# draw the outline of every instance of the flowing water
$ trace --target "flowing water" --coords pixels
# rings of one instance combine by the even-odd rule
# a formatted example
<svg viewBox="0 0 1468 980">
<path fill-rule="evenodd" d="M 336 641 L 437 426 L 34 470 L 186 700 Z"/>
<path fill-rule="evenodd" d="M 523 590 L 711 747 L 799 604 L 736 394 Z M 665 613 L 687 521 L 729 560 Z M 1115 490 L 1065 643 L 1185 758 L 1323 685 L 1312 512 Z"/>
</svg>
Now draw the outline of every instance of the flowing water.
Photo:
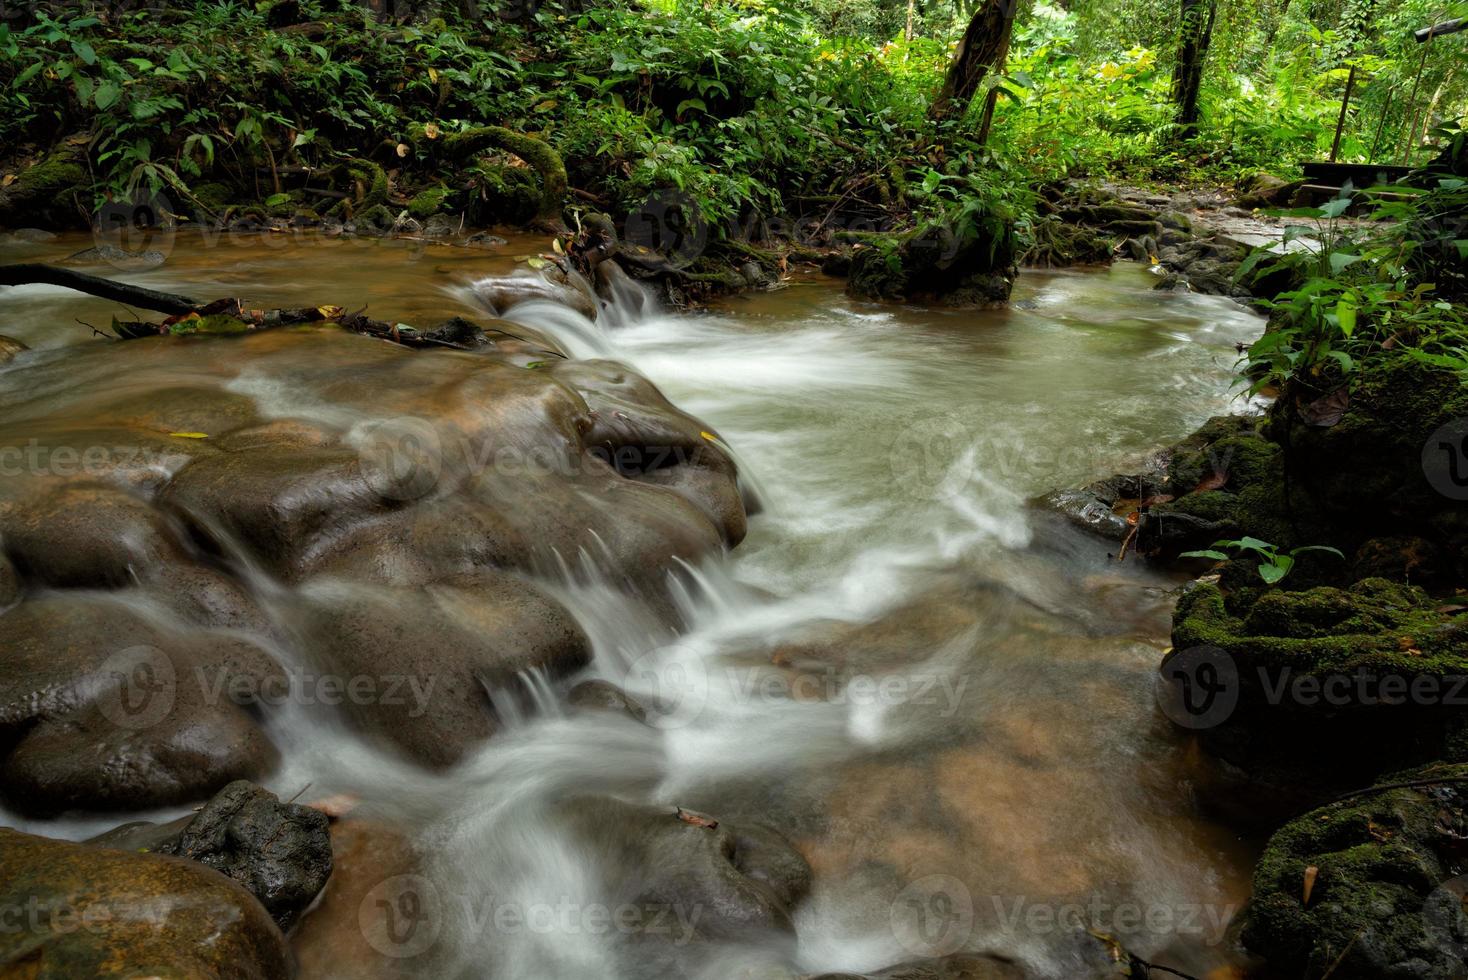
<svg viewBox="0 0 1468 980">
<path fill-rule="evenodd" d="M 1235 344 L 1257 334 L 1261 321 L 1226 299 L 1154 292 L 1144 269 L 1125 263 L 1107 271 L 1025 273 L 1008 311 L 952 312 L 854 303 L 834 281 L 802 281 L 698 315 L 624 315 L 595 324 L 564 308 L 525 303 L 508 316 L 579 356 L 615 357 L 655 381 L 674 403 L 714 426 L 739 459 L 748 493 L 763 504 L 745 541 L 725 558 L 682 570 L 674 591 L 685 628 L 671 638 L 651 613 L 599 575 L 595 562 L 569 562 L 547 579 L 596 645 L 588 676 L 607 678 L 657 708 L 649 726 L 613 713 L 567 711 L 563 684 L 529 673 L 518 695 L 496 694 L 508 727 L 454 770 L 433 774 L 375 749 L 327 716 L 297 704 L 273 717 L 270 732 L 284 759 L 268 786 L 283 796 L 351 794 L 358 815 L 403 829 L 429 857 L 417 873 L 437 902 L 435 974 L 563 979 L 649 976 L 652 968 L 623 930 L 588 923 L 588 909 L 615 907 L 619 878 L 638 871 L 589 851 L 546 813 L 550 799 L 591 791 L 772 825 L 789 837 L 814 869 L 813 893 L 796 909 L 794 940 L 751 946 L 700 944 L 682 961 L 682 975 L 717 979 L 867 970 L 959 949 L 1003 953 L 1043 976 L 1084 976 L 1099 946 L 1084 928 L 1118 936 L 1132 952 L 1200 974 L 1231 961 L 1228 921 L 1247 895 L 1251 847 L 1198 813 L 1190 798 L 1189 747 L 1154 708 L 1153 671 L 1167 643 L 1170 591 L 1178 585 L 1028 503 L 1037 494 L 1123 471 L 1212 415 L 1240 409 L 1230 377 Z M 518 240 L 497 254 L 388 243 L 206 247 L 182 237 L 166 266 L 127 278 L 204 297 L 246 294 L 261 305 L 330 302 L 413 323 L 477 314 L 470 281 L 505 270 L 532 243 Z M 95 343 L 77 321 L 105 324 L 115 306 L 40 286 L 0 293 L 0 332 L 48 349 Z M 51 835 L 83 836 L 105 820 L 31 821 L 0 813 L 0 821 Z M 80 246 L 67 240 L 5 249 L 4 261 L 46 260 Z M 24 405 L 28 375 L 13 368 L 0 374 L 7 405 Z M 508 928 L 488 914 L 494 906 L 546 912 Z"/>
</svg>

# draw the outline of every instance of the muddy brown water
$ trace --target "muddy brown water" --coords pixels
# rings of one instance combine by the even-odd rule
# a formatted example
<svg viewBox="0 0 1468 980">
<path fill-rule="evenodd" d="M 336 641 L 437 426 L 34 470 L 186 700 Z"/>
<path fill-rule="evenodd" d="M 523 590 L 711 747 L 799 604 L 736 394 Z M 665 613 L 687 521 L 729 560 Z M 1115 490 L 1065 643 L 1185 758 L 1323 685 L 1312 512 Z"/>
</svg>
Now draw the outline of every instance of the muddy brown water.
<svg viewBox="0 0 1468 980">
<path fill-rule="evenodd" d="M 549 799 L 589 790 L 779 827 L 813 867 L 813 892 L 795 911 L 795 940 L 755 947 L 708 945 L 689 955 L 683 975 L 713 978 L 869 970 L 961 949 L 1000 952 L 1042 976 L 1082 976 L 1096 961 L 1087 928 L 1115 935 L 1137 954 L 1198 974 L 1238 961 L 1227 927 L 1247 895 L 1253 848 L 1192 805 L 1190 747 L 1155 708 L 1153 672 L 1166 646 L 1174 579 L 1109 557 L 1112 548 L 1028 506 L 1034 495 L 1123 470 L 1211 416 L 1238 409 L 1233 346 L 1256 335 L 1262 321 L 1227 299 L 1153 292 L 1145 269 L 1125 263 L 1108 270 L 1025 273 L 1009 310 L 974 313 L 872 305 L 845 298 L 837 282 L 813 278 L 695 315 L 606 316 L 603 324 L 531 303 L 507 315 L 577 356 L 609 355 L 653 380 L 677 406 L 707 422 L 739 458 L 745 487 L 764 504 L 737 549 L 681 569 L 673 593 L 684 627 L 670 639 L 638 600 L 593 569 L 545 569 L 544 581 L 593 640 L 593 663 L 569 681 L 527 680 L 532 697 L 498 701 L 507 728 L 450 771 L 429 772 L 370 742 L 317 704 L 287 704 L 269 724 L 282 760 L 265 783 L 283 796 L 347 794 L 359 815 L 401 831 L 428 856 L 414 868 L 446 909 L 433 937 L 434 974 L 550 978 L 642 976 L 635 945 L 615 929 L 588 927 L 585 912 L 616 890 L 604 879 L 636 870 L 597 866 L 543 814 Z M 164 264 L 150 271 L 85 268 L 204 299 L 238 294 L 254 307 L 332 303 L 423 326 L 456 314 L 487 320 L 468 287 L 476 278 L 507 273 L 544 243 L 526 237 L 487 252 L 392 241 L 215 241 L 180 235 Z M 0 403 L 10 419 L 43 418 L 54 385 L 90 384 L 99 409 L 114 394 L 189 381 L 248 394 L 274 417 L 290 417 L 335 383 L 330 345 L 301 348 L 322 364 L 243 358 L 228 338 L 129 363 L 130 375 L 111 380 L 90 328 L 123 313 L 116 305 L 43 286 L 0 292 L 0 331 L 38 349 L 0 371 Z M 603 677 L 662 707 L 649 727 L 614 715 L 566 711 L 564 690 L 583 677 Z M 54 836 L 84 837 L 116 820 L 101 816 L 32 819 L 2 812 L 3 823 Z M 92 244 L 72 236 L 0 248 L 0 261 L 52 261 Z M 308 966 L 361 946 L 362 934 L 316 930 Z M 551 911 L 506 930 L 482 914 L 487 904 Z"/>
</svg>

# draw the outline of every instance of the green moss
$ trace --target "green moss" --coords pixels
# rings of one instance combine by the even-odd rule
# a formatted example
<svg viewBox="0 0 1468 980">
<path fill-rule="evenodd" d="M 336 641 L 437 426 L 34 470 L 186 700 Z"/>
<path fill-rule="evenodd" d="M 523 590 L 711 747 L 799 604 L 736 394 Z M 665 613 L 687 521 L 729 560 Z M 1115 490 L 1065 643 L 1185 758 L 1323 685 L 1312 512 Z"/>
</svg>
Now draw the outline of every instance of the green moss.
<svg viewBox="0 0 1468 980">
<path fill-rule="evenodd" d="M 452 192 L 447 186 L 438 185 L 426 189 L 416 195 L 409 201 L 408 210 L 410 216 L 420 221 L 424 220 L 444 210 L 446 201 L 451 197 Z"/>
<path fill-rule="evenodd" d="M 997 215 L 969 215 L 962 221 L 929 221 L 903 236 L 874 236 L 864 240 L 864 246 L 853 254 L 847 290 L 854 295 L 878 300 L 920 300 L 960 306 L 1000 304 L 1007 300 L 1016 271 L 1017 247 L 1013 224 Z"/>
<path fill-rule="evenodd" d="M 85 226 L 84 194 L 91 183 L 81 150 L 67 144 L 63 145 L 40 162 L 22 172 L 9 188 L 0 191 L 0 223 L 12 226 L 40 225 Z"/>
<path fill-rule="evenodd" d="M 471 171 L 474 194 L 468 209 L 469 222 L 478 225 L 523 225 L 534 219 L 539 212 L 542 201 L 542 193 L 536 174 L 527 168 L 498 165 L 482 165 Z"/>
<path fill-rule="evenodd" d="M 1433 786 L 1384 790 L 1310 812 L 1283 826 L 1270 841 L 1254 873 L 1254 897 L 1244 917 L 1242 939 L 1249 948 L 1266 959 L 1271 975 L 1352 980 L 1387 976 L 1446 977 L 1461 975 L 1462 921 L 1461 897 L 1441 886 L 1464 871 L 1465 795 L 1461 784 L 1443 783 Z M 1426 769 L 1392 775 L 1382 782 L 1468 777 L 1468 766 L 1438 764 Z M 1309 868 L 1315 869 L 1308 904 L 1305 900 L 1305 879 Z"/>
<path fill-rule="evenodd" d="M 421 144 L 436 145 L 440 154 L 454 161 L 467 160 L 490 149 L 499 149 L 517 156 L 532 168 L 539 177 L 540 191 L 532 217 L 559 220 L 568 184 L 568 178 L 563 159 L 557 151 L 543 140 L 499 126 L 475 127 L 462 132 L 444 133 L 435 140 L 428 140 L 424 125 L 410 126 L 410 136 Z M 504 170 L 513 170 L 518 168 L 500 168 Z"/>
</svg>

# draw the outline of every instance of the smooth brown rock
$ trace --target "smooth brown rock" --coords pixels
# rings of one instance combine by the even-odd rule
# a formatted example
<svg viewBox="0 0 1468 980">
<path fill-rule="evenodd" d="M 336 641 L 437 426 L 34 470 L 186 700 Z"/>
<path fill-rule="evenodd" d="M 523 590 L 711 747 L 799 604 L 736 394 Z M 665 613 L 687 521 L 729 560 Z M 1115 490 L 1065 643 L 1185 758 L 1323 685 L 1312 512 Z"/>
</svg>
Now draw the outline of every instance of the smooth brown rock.
<svg viewBox="0 0 1468 980">
<path fill-rule="evenodd" d="M 234 978 L 238 980 L 273 980 L 290 976 L 289 952 L 283 936 L 263 908 L 243 887 L 201 864 L 173 857 L 127 852 L 48 839 L 0 828 L 0 902 L 20 914 L 7 917 L 7 928 L 0 931 L 0 962 L 6 965 L 5 975 L 46 980 L 98 977 Z"/>
</svg>

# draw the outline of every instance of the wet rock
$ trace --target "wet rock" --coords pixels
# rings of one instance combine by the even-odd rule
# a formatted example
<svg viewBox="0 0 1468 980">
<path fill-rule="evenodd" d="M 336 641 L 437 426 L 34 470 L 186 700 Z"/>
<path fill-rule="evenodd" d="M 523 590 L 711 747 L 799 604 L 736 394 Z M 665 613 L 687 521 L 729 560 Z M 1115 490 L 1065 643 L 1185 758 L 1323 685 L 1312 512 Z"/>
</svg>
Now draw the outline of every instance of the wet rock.
<svg viewBox="0 0 1468 980">
<path fill-rule="evenodd" d="M 331 824 L 330 831 L 333 869 L 317 904 L 300 922 L 291 936 L 302 980 L 408 980 L 434 974 L 439 933 L 445 924 L 434 914 L 445 909 L 430 898 L 432 886 L 421 875 L 423 858 L 411 841 L 389 826 L 350 817 Z M 418 901 L 423 914 L 416 930 L 408 930 L 398 917 L 401 907 L 395 903 L 404 898 Z"/>
<path fill-rule="evenodd" d="M 465 241 L 466 245 L 488 248 L 500 247 L 508 244 L 508 240 L 500 236 L 485 232 L 479 232 L 468 237 Z"/>
<path fill-rule="evenodd" d="M 1032 975 L 1014 961 L 993 955 L 956 954 L 945 957 L 911 962 L 887 968 L 875 973 L 862 975 L 841 973 L 821 974 L 811 980 L 1024 980 Z"/>
<path fill-rule="evenodd" d="M 435 214 L 426 219 L 423 226 L 422 233 L 425 237 L 440 239 L 449 239 L 460 233 L 461 227 L 461 222 L 447 215 L 441 214 Z"/>
<path fill-rule="evenodd" d="M 572 707 L 596 711 L 606 711 L 623 714 L 639 722 L 646 722 L 646 709 L 642 704 L 615 685 L 604 680 L 594 679 L 581 682 L 568 691 L 567 700 Z"/>
<path fill-rule="evenodd" d="M 194 462 L 173 479 L 159 499 L 189 522 L 204 521 L 196 530 L 208 539 L 216 526 L 251 547 L 285 576 L 295 577 L 320 541 L 350 530 L 371 514 L 385 511 L 389 503 L 366 481 L 358 453 L 342 449 L 312 451 L 266 449 L 222 454 Z"/>
<path fill-rule="evenodd" d="M 0 366 L 12 361 L 20 354 L 29 349 L 25 344 L 18 340 L 6 336 L 0 335 Z"/>
<path fill-rule="evenodd" d="M 82 265 L 107 265 L 119 270 L 128 271 L 145 270 L 155 268 L 166 261 L 166 256 L 163 252 L 155 250 L 135 251 L 104 243 L 91 248 L 74 253 L 62 261 L 67 264 Z"/>
<path fill-rule="evenodd" d="M 1254 897 L 1245 914 L 1242 938 L 1250 950 L 1264 957 L 1271 975 L 1358 980 L 1381 978 L 1446 978 L 1462 976 L 1468 944 L 1468 920 L 1464 914 L 1464 873 L 1468 871 L 1468 793 L 1461 782 L 1468 774 L 1468 765 L 1439 765 L 1386 778 L 1383 783 L 1440 779 L 1446 782 L 1414 787 L 1372 790 L 1358 797 L 1299 816 L 1273 835 L 1254 874 Z"/>
<path fill-rule="evenodd" d="M 419 589 L 393 590 L 322 580 L 307 590 L 310 644 L 320 660 L 318 668 L 344 683 L 343 710 L 361 727 L 388 740 L 427 765 L 449 766 L 499 727 L 492 692 L 514 701 L 528 694 L 524 674 L 534 669 L 552 677 L 563 676 L 588 663 L 591 645 L 569 613 L 560 604 L 529 583 L 505 575 L 487 574 Z"/>
<path fill-rule="evenodd" d="M 4 610 L 17 601 L 21 594 L 21 589 L 19 575 L 7 557 L 0 555 L 0 611 Z"/>
<path fill-rule="evenodd" d="M 597 311 L 595 297 L 588 291 L 563 283 L 550 281 L 543 276 L 531 273 L 521 273 L 513 275 L 486 279 L 476 282 L 472 288 L 476 296 L 492 315 L 502 316 L 519 304 L 534 300 L 547 301 L 571 308 L 589 319 L 596 319 Z"/>
<path fill-rule="evenodd" d="M 91 839 L 86 843 L 119 850 L 167 854 L 199 862 L 236 880 L 261 902 L 282 930 L 288 930 L 325 884 L 333 865 L 327 814 L 310 807 L 281 802 L 271 793 L 244 780 L 231 783 L 212 797 L 198 812 L 163 824 L 140 821 L 124 824 Z"/>
<path fill-rule="evenodd" d="M 22 576 L 38 584 L 67 587 L 115 587 L 128 584 L 160 563 L 181 558 L 183 551 L 179 531 L 162 515 L 145 502 L 125 492 L 99 484 L 77 483 L 55 490 L 41 490 L 38 498 L 0 508 L 0 542 Z"/>
<path fill-rule="evenodd" d="M 590 451 L 624 477 L 670 489 L 701 510 L 720 531 L 725 543 L 732 547 L 742 541 L 748 525 L 737 485 L 736 468 L 727 454 L 709 437 L 699 421 L 673 407 L 654 385 L 615 362 L 562 360 L 547 369 L 552 376 L 568 384 L 585 399 L 594 421 L 583 440 Z"/>
<path fill-rule="evenodd" d="M 10 975 L 60 980 L 64 978 L 116 976 L 205 977 L 226 976 L 249 980 L 273 980 L 290 975 L 289 952 L 282 934 L 261 905 L 239 884 L 200 864 L 175 857 L 127 852 L 48 839 L 0 828 L 0 900 L 7 909 L 21 910 L 0 933 L 0 958 Z"/>
<path fill-rule="evenodd" d="M 216 794 L 173 840 L 160 846 L 158 851 L 200 862 L 234 879 L 256 897 L 282 929 L 288 929 L 322 889 L 331 872 L 332 860 L 327 815 L 307 806 L 280 802 L 275 795 L 246 781 L 235 781 Z"/>
<path fill-rule="evenodd" d="M 46 243 L 55 240 L 58 236 L 53 232 L 38 228 L 18 228 L 9 233 L 7 237 L 16 241 L 28 243 Z"/>
<path fill-rule="evenodd" d="M 636 805 L 605 797 L 579 797 L 562 803 L 555 818 L 564 822 L 602 866 L 616 903 L 646 910 L 645 922 L 666 921 L 670 934 L 647 930 L 637 937 L 648 941 L 685 944 L 691 940 L 715 940 L 760 943 L 793 933 L 792 906 L 809 890 L 810 867 L 780 834 L 765 828 L 734 829 L 715 819 L 666 807 Z"/>
<path fill-rule="evenodd" d="M 275 751 L 258 727 L 241 692 L 259 692 L 284 681 L 278 667 L 257 647 L 232 637 L 196 632 L 171 633 L 157 628 L 130 611 L 123 600 L 53 597 L 27 600 L 0 617 L 0 630 L 7 639 L 7 671 L 0 683 L 0 733 L 8 753 L 0 763 L 0 790 L 11 805 L 28 812 L 54 812 L 75 808 L 109 810 L 172 805 L 204 797 L 234 779 L 259 777 L 274 761 Z"/>
</svg>

